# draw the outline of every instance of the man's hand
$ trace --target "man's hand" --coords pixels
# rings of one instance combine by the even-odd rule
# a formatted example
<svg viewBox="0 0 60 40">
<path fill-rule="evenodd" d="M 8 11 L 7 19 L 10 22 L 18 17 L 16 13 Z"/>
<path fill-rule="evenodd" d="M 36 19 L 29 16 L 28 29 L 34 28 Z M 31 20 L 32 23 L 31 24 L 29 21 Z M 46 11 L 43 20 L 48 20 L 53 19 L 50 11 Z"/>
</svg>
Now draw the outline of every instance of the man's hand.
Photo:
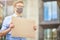
<svg viewBox="0 0 60 40">
<path fill-rule="evenodd" d="M 12 23 L 10 23 L 9 27 L 10 29 L 14 28 L 14 24 Z"/>
<path fill-rule="evenodd" d="M 0 31 L 0 36 L 4 36 L 14 28 L 14 26 L 12 22 L 9 26 L 9 28 L 1 32 Z"/>
</svg>

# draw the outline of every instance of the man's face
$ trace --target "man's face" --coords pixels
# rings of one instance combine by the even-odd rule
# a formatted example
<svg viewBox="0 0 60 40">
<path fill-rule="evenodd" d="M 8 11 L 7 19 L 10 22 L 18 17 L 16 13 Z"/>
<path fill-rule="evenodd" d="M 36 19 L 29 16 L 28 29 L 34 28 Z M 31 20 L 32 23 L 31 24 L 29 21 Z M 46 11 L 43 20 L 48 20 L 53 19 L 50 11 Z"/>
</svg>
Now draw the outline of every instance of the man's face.
<svg viewBox="0 0 60 40">
<path fill-rule="evenodd" d="M 22 3 L 17 3 L 15 9 L 16 12 L 20 14 L 21 12 L 22 14 L 23 10 L 24 4 Z"/>
</svg>

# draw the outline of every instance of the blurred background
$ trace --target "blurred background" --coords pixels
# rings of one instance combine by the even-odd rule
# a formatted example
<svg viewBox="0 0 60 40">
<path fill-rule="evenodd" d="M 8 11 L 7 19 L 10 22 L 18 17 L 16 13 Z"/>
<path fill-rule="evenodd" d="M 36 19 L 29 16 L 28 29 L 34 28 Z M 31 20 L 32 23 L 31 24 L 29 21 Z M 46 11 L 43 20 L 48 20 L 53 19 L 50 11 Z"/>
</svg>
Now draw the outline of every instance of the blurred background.
<svg viewBox="0 0 60 40">
<path fill-rule="evenodd" d="M 60 0 L 20 0 L 24 2 L 24 6 L 23 15 L 25 18 L 31 18 L 36 20 L 37 27 L 38 29 L 36 33 L 36 40 L 60 40 Z M 13 8 L 13 3 L 16 1 L 20 1 L 18 0 L 0 0 L 0 29 L 2 26 L 1 27 L 3 20 L 6 16 L 12 15 L 14 13 Z M 5 40 L 5 36 L 0 38 L 2 39 L 0 40 Z M 30 40 L 32 39 L 27 39 Z"/>
</svg>

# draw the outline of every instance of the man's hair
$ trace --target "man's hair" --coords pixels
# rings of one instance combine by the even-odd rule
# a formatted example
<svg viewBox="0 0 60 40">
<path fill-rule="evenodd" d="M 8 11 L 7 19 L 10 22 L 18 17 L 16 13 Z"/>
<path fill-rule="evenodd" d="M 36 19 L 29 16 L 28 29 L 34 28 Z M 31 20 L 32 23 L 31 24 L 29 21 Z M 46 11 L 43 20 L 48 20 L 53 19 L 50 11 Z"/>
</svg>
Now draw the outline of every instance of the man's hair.
<svg viewBox="0 0 60 40">
<path fill-rule="evenodd" d="M 16 4 L 20 3 L 24 4 L 23 1 L 16 1 L 15 3 L 14 1 L 14 5 L 13 3 L 14 7 L 16 7 Z"/>
</svg>

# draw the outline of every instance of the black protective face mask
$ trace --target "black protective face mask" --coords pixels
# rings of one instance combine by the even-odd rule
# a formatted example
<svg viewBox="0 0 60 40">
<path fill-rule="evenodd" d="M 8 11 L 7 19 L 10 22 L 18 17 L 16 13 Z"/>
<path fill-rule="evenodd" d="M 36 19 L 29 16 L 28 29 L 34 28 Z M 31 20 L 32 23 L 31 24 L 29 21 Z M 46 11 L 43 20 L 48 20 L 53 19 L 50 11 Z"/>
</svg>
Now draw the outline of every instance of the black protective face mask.
<svg viewBox="0 0 60 40">
<path fill-rule="evenodd" d="M 17 8 L 16 12 L 20 14 L 21 13 L 23 12 L 23 8 Z"/>
</svg>

